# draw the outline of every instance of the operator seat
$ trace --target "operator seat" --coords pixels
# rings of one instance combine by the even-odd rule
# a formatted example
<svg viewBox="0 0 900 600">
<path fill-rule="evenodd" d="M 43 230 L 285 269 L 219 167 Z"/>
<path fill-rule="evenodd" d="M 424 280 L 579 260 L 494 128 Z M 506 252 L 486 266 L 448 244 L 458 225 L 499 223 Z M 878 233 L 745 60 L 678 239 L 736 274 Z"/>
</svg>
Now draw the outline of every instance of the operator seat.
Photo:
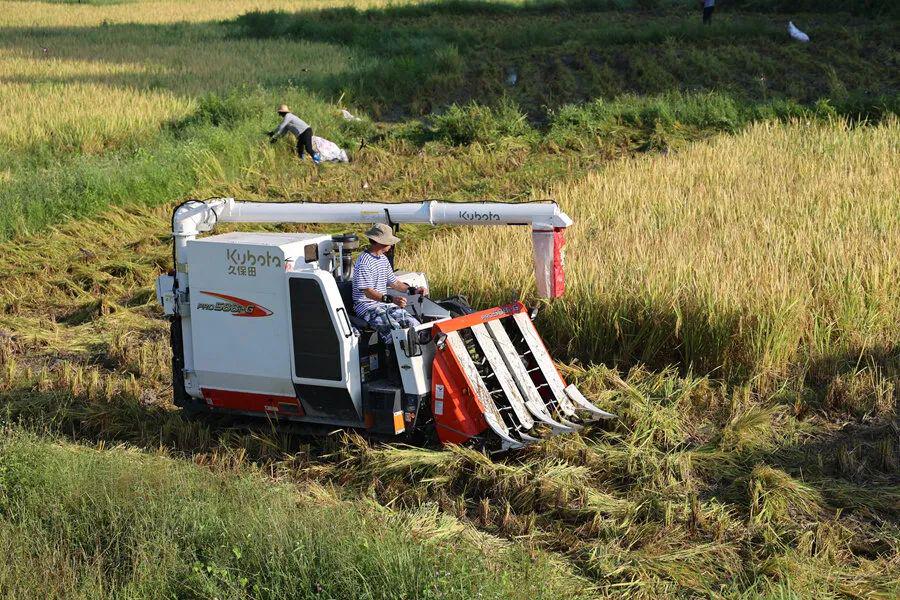
<svg viewBox="0 0 900 600">
<path fill-rule="evenodd" d="M 364 320 L 356 316 L 353 305 L 352 294 L 352 281 L 337 281 L 337 286 L 341 296 L 343 303 L 351 324 L 361 331 L 375 331 Z"/>
</svg>

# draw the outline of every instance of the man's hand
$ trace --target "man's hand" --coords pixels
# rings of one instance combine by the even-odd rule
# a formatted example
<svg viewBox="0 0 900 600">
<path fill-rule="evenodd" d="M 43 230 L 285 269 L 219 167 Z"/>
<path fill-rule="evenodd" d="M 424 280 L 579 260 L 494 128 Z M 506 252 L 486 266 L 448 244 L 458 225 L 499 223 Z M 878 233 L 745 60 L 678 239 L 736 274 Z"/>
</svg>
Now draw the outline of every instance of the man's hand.
<svg viewBox="0 0 900 600">
<path fill-rule="evenodd" d="M 393 303 L 401 308 L 404 308 L 407 304 L 407 299 L 401 296 L 394 296 L 393 295 L 392 300 Z"/>
</svg>

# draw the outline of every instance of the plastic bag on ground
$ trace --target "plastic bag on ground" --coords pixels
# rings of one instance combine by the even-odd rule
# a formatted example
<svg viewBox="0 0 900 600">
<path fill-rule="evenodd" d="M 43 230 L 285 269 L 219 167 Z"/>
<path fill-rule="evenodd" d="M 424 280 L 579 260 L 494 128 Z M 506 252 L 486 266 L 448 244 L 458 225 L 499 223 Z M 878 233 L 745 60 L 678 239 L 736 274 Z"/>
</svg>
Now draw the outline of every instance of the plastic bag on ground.
<svg viewBox="0 0 900 600">
<path fill-rule="evenodd" d="M 790 36 L 794 39 L 798 41 L 806 43 L 810 41 L 809 36 L 805 33 L 797 28 L 792 21 L 788 21 L 788 31 Z"/>
<path fill-rule="evenodd" d="M 349 162 L 349 159 L 345 150 L 341 149 L 338 145 L 324 138 L 316 136 L 312 136 L 312 142 L 319 154 L 322 161 Z"/>
</svg>

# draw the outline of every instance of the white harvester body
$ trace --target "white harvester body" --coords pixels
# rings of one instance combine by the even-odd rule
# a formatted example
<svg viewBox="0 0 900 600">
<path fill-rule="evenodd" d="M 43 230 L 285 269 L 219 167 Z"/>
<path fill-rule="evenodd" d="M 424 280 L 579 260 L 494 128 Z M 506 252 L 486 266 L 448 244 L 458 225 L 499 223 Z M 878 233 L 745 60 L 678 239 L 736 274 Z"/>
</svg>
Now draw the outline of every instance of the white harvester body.
<svg viewBox="0 0 900 600">
<path fill-rule="evenodd" d="M 195 412 L 228 412 L 319 424 L 357 428 L 391 436 L 432 430 L 444 442 L 461 443 L 474 439 L 498 449 L 517 447 L 536 439 L 540 431 L 559 433 L 578 428 L 579 411 L 589 419 L 612 416 L 595 407 L 561 378 L 521 302 L 478 312 L 410 295 L 407 310 L 423 323 L 414 328 L 400 322 L 387 345 L 353 313 L 350 276 L 355 237 L 307 233 L 236 232 L 198 237 L 219 222 L 339 222 L 531 224 L 534 229 L 536 276 L 545 280 L 538 287 L 550 297 L 562 293 L 562 229 L 572 222 L 553 204 L 450 204 L 433 202 L 398 204 L 294 204 L 244 203 L 223 199 L 182 204 L 173 217 L 175 271 L 157 280 L 157 298 L 172 321 L 173 377 L 176 403 Z M 424 273 L 397 273 L 399 279 L 417 287 L 427 286 Z"/>
</svg>

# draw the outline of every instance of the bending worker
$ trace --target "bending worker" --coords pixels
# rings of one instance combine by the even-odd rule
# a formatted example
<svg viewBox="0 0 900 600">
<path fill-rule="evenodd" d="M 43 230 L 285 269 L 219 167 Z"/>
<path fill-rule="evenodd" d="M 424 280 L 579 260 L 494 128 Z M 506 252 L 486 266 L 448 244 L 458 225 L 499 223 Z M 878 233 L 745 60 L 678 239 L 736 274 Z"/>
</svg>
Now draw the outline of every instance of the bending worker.
<svg viewBox="0 0 900 600">
<path fill-rule="evenodd" d="M 270 143 L 274 143 L 288 131 L 297 137 L 296 148 L 297 154 L 301 160 L 304 156 L 304 150 L 309 153 L 314 163 L 319 164 L 320 160 L 320 156 L 314 149 L 312 143 L 312 138 L 313 132 L 311 127 L 304 121 L 289 111 L 288 105 L 282 104 L 278 107 L 277 111 L 282 120 L 279 126 L 274 130 L 268 133 L 270 136 Z"/>
<path fill-rule="evenodd" d="M 387 296 L 387 288 L 409 294 L 420 293 L 427 294 L 427 289 L 417 289 L 397 279 L 388 258 L 385 254 L 394 245 L 400 241 L 392 232 L 388 224 L 374 224 L 365 234 L 370 240 L 370 247 L 359 255 L 355 263 L 352 284 L 352 298 L 356 315 L 376 330 L 383 341 L 389 342 L 391 329 L 420 325 L 418 320 L 403 309 L 407 303 L 405 296 Z"/>
</svg>

